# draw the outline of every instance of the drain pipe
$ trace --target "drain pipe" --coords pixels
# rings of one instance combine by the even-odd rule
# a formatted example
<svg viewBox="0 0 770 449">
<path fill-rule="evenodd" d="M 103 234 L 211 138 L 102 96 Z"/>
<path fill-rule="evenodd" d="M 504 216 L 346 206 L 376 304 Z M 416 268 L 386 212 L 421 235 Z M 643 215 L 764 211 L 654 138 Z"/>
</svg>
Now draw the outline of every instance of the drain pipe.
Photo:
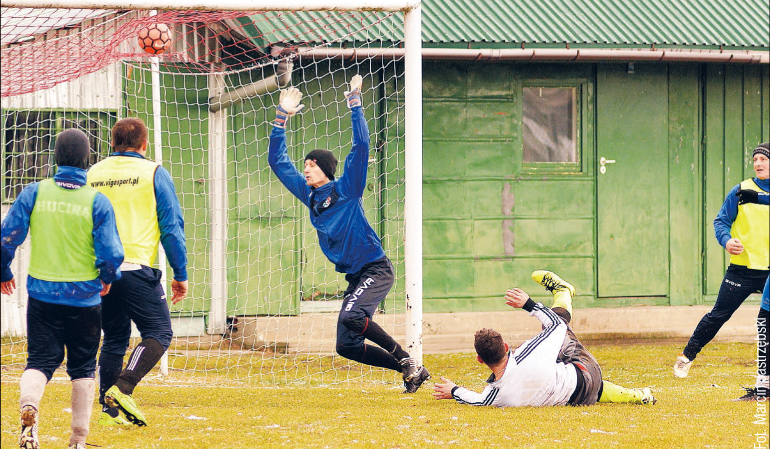
<svg viewBox="0 0 770 449">
<path fill-rule="evenodd" d="M 762 51 L 670 49 L 662 50 L 625 50 L 603 49 L 460 49 L 422 48 L 422 56 L 423 60 L 463 60 L 486 61 L 542 61 L 591 62 L 609 61 L 626 62 L 648 61 L 653 62 L 708 62 L 723 63 L 768 64 L 770 60 L 770 53 Z M 299 58 L 319 59 L 330 58 L 339 59 L 400 58 L 404 56 L 404 48 L 356 48 L 298 47 L 296 51 Z"/>
</svg>

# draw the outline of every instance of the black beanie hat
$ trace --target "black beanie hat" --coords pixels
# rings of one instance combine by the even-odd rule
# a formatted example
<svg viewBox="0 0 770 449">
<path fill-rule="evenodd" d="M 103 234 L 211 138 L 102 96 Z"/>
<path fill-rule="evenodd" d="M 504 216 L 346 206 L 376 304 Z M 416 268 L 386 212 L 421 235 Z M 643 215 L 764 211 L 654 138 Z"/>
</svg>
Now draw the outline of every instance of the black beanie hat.
<svg viewBox="0 0 770 449">
<path fill-rule="evenodd" d="M 88 168 L 88 159 L 90 151 L 90 143 L 85 133 L 76 129 L 67 129 L 59 134 L 56 139 L 54 153 L 56 165 L 60 166 L 69 166 L 84 169 Z"/>
<path fill-rule="evenodd" d="M 335 174 L 338 161 L 332 152 L 328 150 L 316 149 L 308 153 L 304 160 L 313 160 L 321 169 L 326 176 L 331 180 L 335 180 Z"/>
<path fill-rule="evenodd" d="M 752 154 L 752 159 L 757 153 L 762 154 L 767 157 L 770 158 L 770 143 L 766 142 L 758 145 L 754 150 Z"/>
</svg>

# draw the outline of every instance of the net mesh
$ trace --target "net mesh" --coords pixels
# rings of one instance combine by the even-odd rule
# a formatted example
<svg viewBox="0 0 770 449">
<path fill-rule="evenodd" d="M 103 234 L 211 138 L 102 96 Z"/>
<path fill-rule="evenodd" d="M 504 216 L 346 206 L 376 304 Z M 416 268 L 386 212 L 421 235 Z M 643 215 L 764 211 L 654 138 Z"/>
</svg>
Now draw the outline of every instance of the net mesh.
<svg viewBox="0 0 770 449">
<path fill-rule="evenodd" d="M 193 11 L 79 10 L 2 8 L 2 206 L 4 215 L 24 186 L 55 174 L 52 147 L 57 133 L 74 126 L 86 132 L 91 140 L 92 164 L 109 155 L 110 128 L 119 118 L 142 117 L 151 132 L 148 158 L 161 160 L 172 176 L 185 219 L 190 290 L 186 300 L 171 308 L 175 336 L 167 357 L 173 379 L 217 378 L 258 383 L 303 382 L 342 382 L 361 378 L 393 381 L 395 373 L 366 367 L 334 355 L 337 313 L 347 284 L 321 252 L 305 207 L 282 186 L 267 165 L 268 138 L 280 87 L 291 84 L 303 93 L 304 112 L 290 120 L 287 135 L 290 157 L 301 167 L 305 153 L 316 148 L 330 149 L 342 162 L 351 148 L 351 119 L 342 93 L 353 74 L 364 76 L 363 102 L 372 140 L 367 185 L 362 203 L 396 270 L 396 282 L 375 319 L 400 342 L 404 341 L 403 190 L 403 59 L 397 50 L 402 40 L 403 14 L 378 11 L 327 12 Z M 12 267 L 19 287 L 12 297 L 3 299 L 2 328 L 2 376 L 20 372 L 25 362 L 26 265 L 29 255 L 28 241 L 18 249 Z M 170 47 L 156 58 L 142 51 L 136 35 L 149 24 L 166 24 L 171 31 Z"/>
</svg>

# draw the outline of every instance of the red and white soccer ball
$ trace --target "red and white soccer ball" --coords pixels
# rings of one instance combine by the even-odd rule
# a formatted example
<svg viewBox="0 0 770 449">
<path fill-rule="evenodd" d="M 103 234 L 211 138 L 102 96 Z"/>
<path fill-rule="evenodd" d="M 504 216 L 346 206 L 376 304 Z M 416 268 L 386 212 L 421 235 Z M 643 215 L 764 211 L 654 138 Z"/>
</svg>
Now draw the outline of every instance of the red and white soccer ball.
<svg viewBox="0 0 770 449">
<path fill-rule="evenodd" d="M 160 23 L 152 23 L 140 28 L 138 35 L 138 41 L 139 45 L 146 53 L 155 55 L 164 53 L 172 44 L 171 32 L 167 25 Z"/>
</svg>

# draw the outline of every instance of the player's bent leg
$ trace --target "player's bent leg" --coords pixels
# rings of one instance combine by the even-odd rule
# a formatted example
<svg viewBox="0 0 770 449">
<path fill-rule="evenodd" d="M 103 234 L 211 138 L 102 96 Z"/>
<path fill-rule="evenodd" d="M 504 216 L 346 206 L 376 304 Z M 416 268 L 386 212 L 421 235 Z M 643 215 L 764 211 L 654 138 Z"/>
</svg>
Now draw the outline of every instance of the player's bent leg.
<svg viewBox="0 0 770 449">
<path fill-rule="evenodd" d="M 653 405 L 658 401 L 654 397 L 649 387 L 643 388 L 626 388 L 604 380 L 602 386 L 598 402 L 603 403 L 625 403 L 636 404 Z"/>
<path fill-rule="evenodd" d="M 531 275 L 533 281 L 545 287 L 546 290 L 553 293 L 569 292 L 570 296 L 571 297 L 575 295 L 575 288 L 569 283 L 565 281 L 553 272 L 545 270 L 536 270 Z"/>
</svg>

